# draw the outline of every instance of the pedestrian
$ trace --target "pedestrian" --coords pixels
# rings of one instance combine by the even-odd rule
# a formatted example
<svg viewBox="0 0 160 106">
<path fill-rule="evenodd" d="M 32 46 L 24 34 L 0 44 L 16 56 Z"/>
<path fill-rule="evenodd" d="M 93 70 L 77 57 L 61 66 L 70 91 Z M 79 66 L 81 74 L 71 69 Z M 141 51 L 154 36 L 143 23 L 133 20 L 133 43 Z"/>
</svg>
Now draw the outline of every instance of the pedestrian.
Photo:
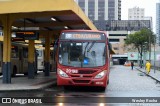
<svg viewBox="0 0 160 106">
<path fill-rule="evenodd" d="M 131 63 L 131 68 L 133 71 L 134 64 L 132 60 Z"/>
<path fill-rule="evenodd" d="M 148 75 L 150 72 L 151 64 L 148 60 L 146 64 L 146 69 Z"/>
</svg>

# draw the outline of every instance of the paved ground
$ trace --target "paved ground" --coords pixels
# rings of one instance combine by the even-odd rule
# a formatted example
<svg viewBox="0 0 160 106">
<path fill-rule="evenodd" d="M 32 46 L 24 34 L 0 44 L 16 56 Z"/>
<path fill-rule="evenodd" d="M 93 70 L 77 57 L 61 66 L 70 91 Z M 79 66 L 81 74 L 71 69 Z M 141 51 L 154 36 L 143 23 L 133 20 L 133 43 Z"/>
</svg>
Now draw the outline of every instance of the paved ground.
<svg viewBox="0 0 160 106">
<path fill-rule="evenodd" d="M 18 76 L 14 78 L 12 78 L 11 84 L 3 84 L 2 81 L 2 76 L 0 79 L 0 91 L 9 91 L 18 90 L 16 91 L 23 90 L 33 90 L 42 89 L 55 83 L 56 83 L 56 76 L 55 72 L 51 72 L 49 77 L 44 76 L 44 74 L 45 73 L 41 72 L 37 74 L 34 79 L 28 79 L 28 77 L 27 76 L 23 77 L 25 76 Z"/>
<path fill-rule="evenodd" d="M 139 104 L 131 103 L 132 102 L 131 100 L 134 99 L 140 100 L 140 99 L 153 97 L 154 99 L 158 99 L 159 101 L 158 102 L 160 103 L 160 84 L 155 82 L 156 81 L 135 69 L 133 71 L 129 68 L 131 67 L 117 66 L 113 66 L 111 69 L 110 78 L 110 82 L 105 92 L 98 91 L 97 88 L 87 87 L 72 87 L 72 89 L 68 90 L 64 90 L 63 87 L 52 86 L 52 87 L 39 91 L 23 91 L 23 93 L 18 91 L 12 92 L 0 92 L 0 97 L 17 97 L 21 98 L 25 97 L 32 98 L 41 98 L 44 104 L 38 104 L 38 106 L 45 106 L 43 105 L 50 106 L 159 106 L 160 104 L 153 103 L 152 104 L 144 103 Z M 59 96 L 62 101 L 58 103 L 53 103 L 53 101 L 57 99 L 58 101 Z M 114 104 L 110 104 L 106 103 L 106 100 L 110 100 L 115 103 Z M 127 102 L 124 104 L 125 103 L 122 104 L 116 102 L 118 102 Z M 13 104 L 12 106 L 17 106 L 17 104 Z M 23 106 L 28 106 L 28 104 L 24 104 Z M 95 102 L 99 100 L 99 102 L 95 103 Z M 36 104 L 32 104 L 30 105 L 34 105 Z M 126 103 L 129 102 L 131 102 L 130 103 Z M 51 103 L 46 103 L 49 102 Z"/>
</svg>

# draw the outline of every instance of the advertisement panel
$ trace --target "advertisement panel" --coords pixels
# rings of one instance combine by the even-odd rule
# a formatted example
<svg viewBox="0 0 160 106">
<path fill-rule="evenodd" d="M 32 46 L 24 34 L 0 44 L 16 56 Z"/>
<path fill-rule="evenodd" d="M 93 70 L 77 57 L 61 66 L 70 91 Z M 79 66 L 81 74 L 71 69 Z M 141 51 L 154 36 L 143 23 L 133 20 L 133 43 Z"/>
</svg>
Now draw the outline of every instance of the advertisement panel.
<svg viewBox="0 0 160 106">
<path fill-rule="evenodd" d="M 128 60 L 139 60 L 138 56 L 138 52 L 128 52 Z"/>
</svg>

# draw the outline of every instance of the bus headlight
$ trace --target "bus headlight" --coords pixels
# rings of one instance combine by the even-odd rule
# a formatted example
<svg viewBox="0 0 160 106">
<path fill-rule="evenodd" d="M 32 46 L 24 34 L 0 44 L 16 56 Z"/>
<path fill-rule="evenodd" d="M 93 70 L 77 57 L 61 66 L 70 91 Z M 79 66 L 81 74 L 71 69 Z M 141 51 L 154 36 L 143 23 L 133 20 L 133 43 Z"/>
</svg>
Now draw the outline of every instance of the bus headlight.
<svg viewBox="0 0 160 106">
<path fill-rule="evenodd" d="M 65 77 L 65 78 L 69 77 L 65 72 L 60 69 L 58 69 L 58 73 L 61 77 Z"/>
<path fill-rule="evenodd" d="M 105 71 L 103 71 L 101 72 L 94 77 L 97 79 L 101 78 L 105 75 Z"/>
</svg>

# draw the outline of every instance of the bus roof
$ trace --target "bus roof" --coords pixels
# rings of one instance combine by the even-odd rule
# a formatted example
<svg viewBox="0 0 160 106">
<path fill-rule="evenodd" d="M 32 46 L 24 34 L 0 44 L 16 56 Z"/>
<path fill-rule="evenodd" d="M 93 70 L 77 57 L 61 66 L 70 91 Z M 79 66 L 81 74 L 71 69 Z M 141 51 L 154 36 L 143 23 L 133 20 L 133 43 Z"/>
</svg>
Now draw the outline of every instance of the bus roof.
<svg viewBox="0 0 160 106">
<path fill-rule="evenodd" d="M 61 33 L 66 32 L 94 32 L 105 33 L 107 36 L 108 38 L 108 32 L 106 31 L 93 30 L 62 30 Z"/>
</svg>

